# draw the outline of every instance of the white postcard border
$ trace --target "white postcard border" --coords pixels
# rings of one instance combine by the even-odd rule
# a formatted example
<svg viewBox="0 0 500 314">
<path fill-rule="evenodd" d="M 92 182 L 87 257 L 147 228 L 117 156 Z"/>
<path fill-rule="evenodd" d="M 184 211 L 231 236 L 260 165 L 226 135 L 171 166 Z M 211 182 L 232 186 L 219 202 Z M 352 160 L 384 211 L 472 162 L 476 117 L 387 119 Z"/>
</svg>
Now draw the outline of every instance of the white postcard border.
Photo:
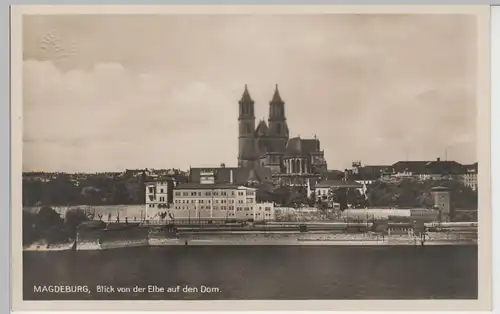
<svg viewBox="0 0 500 314">
<path fill-rule="evenodd" d="M 47 6 L 31 5 L 29 6 L 13 6 L 11 18 L 11 172 L 12 288 L 12 309 L 17 310 L 128 310 L 192 310 L 196 311 L 225 310 L 390 310 L 491 310 L 491 185 L 490 170 L 491 164 L 490 131 L 489 40 L 490 6 L 445 6 L 441 5 L 425 6 L 408 5 L 402 6 L 382 6 L 300 5 L 191 5 L 187 6 L 171 5 L 166 6 L 118 5 L 88 5 L 84 6 L 70 5 Z M 90 14 L 323 14 L 331 13 L 346 14 L 350 13 L 365 14 L 379 13 L 392 14 L 404 13 L 413 14 L 475 14 L 478 18 L 478 49 L 479 53 L 478 70 L 478 98 L 477 125 L 479 174 L 478 178 L 479 194 L 479 249 L 478 300 L 339 300 L 326 300 L 292 301 L 286 300 L 262 301 L 90 301 L 22 301 L 22 230 L 21 217 L 22 132 L 22 27 L 21 18 L 23 14 L 69 14 L 67 13 Z"/>
</svg>

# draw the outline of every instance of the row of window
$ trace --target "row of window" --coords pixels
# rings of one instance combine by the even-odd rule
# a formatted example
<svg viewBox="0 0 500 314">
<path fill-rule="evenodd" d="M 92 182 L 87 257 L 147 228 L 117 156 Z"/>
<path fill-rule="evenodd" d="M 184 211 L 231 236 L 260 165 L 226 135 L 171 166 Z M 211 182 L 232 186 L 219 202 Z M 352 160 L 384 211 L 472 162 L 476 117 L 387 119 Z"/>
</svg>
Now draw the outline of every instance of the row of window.
<svg viewBox="0 0 500 314">
<path fill-rule="evenodd" d="M 198 208 L 201 210 L 208 210 L 212 209 L 215 210 L 219 210 L 219 206 L 212 206 L 214 207 L 208 206 L 203 206 L 203 205 Z M 178 205 L 174 206 L 174 209 L 190 210 L 193 208 L 189 206 L 185 206 Z M 228 206 L 220 206 L 220 210 L 233 210 L 236 208 L 235 207 L 230 205 Z M 238 211 L 248 211 L 251 209 L 247 207 L 236 207 L 237 212 Z"/>
<path fill-rule="evenodd" d="M 166 207 L 168 205 L 164 203 L 162 204 L 148 204 L 148 207 L 151 208 L 155 208 L 156 206 L 157 205 L 161 205 Z"/>
<path fill-rule="evenodd" d="M 219 210 L 219 206 L 212 206 L 214 207 L 206 206 L 200 206 L 199 210 L 208 210 L 212 209 L 215 210 Z M 191 206 L 182 206 L 178 205 L 180 206 L 174 206 L 174 209 L 183 210 L 188 210 L 193 209 L 189 207 Z M 235 208 L 234 206 L 220 206 L 220 210 L 234 210 Z M 237 211 L 250 211 L 250 208 L 246 207 L 236 207 L 236 212 Z M 157 204 L 148 204 L 149 209 L 150 208 L 155 208 Z M 268 207 L 264 207 L 266 212 L 270 212 L 272 208 Z M 260 213 L 256 213 L 256 215 L 260 215 Z M 267 217 L 271 214 L 266 214 Z M 165 205 L 167 204 L 163 204 L 161 205 Z"/>
<path fill-rule="evenodd" d="M 148 190 L 149 194 L 153 194 L 155 191 L 155 187 L 149 187 Z M 166 191 L 162 188 L 160 188 L 158 193 L 166 193 Z"/>
<path fill-rule="evenodd" d="M 235 216 L 235 213 L 233 212 L 231 212 L 226 215 L 228 216 Z M 263 214 L 263 216 L 269 217 L 272 215 L 268 213 L 264 214 L 266 215 Z M 245 213 L 245 216 L 252 216 L 252 213 Z M 261 213 L 257 213 L 254 215 L 258 216 L 261 216 Z M 180 209 L 178 210 L 186 209 L 184 208 L 178 207 L 180 208 L 174 208 L 176 209 Z"/>
<path fill-rule="evenodd" d="M 228 192 L 222 191 L 221 192 L 213 191 L 215 192 L 207 191 L 205 193 L 204 191 L 204 196 L 229 196 L 229 195 L 233 196 L 235 195 L 235 191 Z M 190 192 L 184 192 L 176 191 L 174 196 L 202 196 L 202 192 L 198 192 L 194 191 Z M 239 196 L 244 196 L 246 192 L 241 191 L 237 191 Z M 254 195 L 254 191 L 247 191 L 246 194 L 248 196 Z"/>
<path fill-rule="evenodd" d="M 271 208 L 269 207 L 265 207 L 265 209 L 264 210 L 269 212 L 270 210 L 271 212 Z"/>
<path fill-rule="evenodd" d="M 210 200 L 193 200 L 195 199 L 189 200 L 176 200 L 178 199 L 174 200 L 174 203 L 181 204 L 190 204 L 188 203 L 194 204 L 199 203 L 197 204 L 202 204 L 206 203 L 209 204 L 213 203 L 215 204 L 219 204 L 219 202 L 222 204 L 230 203 L 234 205 L 235 201 L 234 199 L 228 200 L 223 200 L 225 199 L 219 200 L 213 200 L 213 202 Z M 255 201 L 252 199 L 248 199 L 247 198 L 246 203 L 252 203 Z M 242 204 L 245 202 L 242 200 L 238 200 L 237 204 Z"/>
<path fill-rule="evenodd" d="M 157 197 L 149 196 L 149 200 L 152 201 L 166 202 L 166 197 L 162 196 L 158 197 L 157 195 Z"/>
<path fill-rule="evenodd" d="M 234 210 L 235 208 L 235 207 L 231 205 L 227 206 L 223 205 L 219 207 L 220 206 L 203 206 L 203 205 L 198 208 L 201 210 L 211 210 L 209 209 L 218 210 Z M 190 210 L 194 209 L 190 206 L 184 205 L 177 205 L 173 208 L 176 209 Z M 248 207 L 236 207 L 236 212 L 237 211 L 249 211 L 252 209 Z M 271 209 L 271 208 L 266 206 L 265 211 L 270 213 Z"/>
</svg>

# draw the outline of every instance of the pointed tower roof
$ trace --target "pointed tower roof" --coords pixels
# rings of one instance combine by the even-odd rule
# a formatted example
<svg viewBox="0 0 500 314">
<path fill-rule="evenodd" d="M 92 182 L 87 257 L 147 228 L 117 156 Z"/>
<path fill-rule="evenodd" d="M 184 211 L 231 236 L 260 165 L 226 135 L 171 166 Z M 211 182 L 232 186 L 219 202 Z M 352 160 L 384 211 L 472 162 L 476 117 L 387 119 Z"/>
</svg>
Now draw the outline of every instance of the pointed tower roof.
<svg viewBox="0 0 500 314">
<path fill-rule="evenodd" d="M 240 101 L 240 103 L 245 103 L 249 102 L 253 103 L 253 101 L 248 90 L 247 84 L 245 84 L 244 93 L 243 91 L 242 97 Z"/>
<path fill-rule="evenodd" d="M 276 84 L 275 89 L 275 91 L 271 102 L 274 103 L 281 103 L 284 101 L 281 98 L 278 88 L 278 84 Z"/>
<path fill-rule="evenodd" d="M 261 119 L 256 129 L 256 134 L 262 136 L 263 136 L 267 135 L 269 130 L 267 125 L 265 121 L 265 120 Z"/>
</svg>

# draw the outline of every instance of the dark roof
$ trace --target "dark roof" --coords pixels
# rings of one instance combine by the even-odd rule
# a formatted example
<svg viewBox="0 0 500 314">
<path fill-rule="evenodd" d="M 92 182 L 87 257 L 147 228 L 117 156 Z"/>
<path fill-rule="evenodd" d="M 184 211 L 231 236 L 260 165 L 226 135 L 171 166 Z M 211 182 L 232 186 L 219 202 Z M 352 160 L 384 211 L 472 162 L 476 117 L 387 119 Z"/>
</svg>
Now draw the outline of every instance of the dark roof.
<svg viewBox="0 0 500 314">
<path fill-rule="evenodd" d="M 200 171 L 207 170 L 214 171 L 215 177 L 215 183 L 220 184 L 227 184 L 230 182 L 231 170 L 233 173 L 233 183 L 235 184 L 242 185 L 248 183 L 249 180 L 252 181 L 251 175 L 252 169 L 250 168 L 222 168 L 219 167 L 215 168 L 191 168 L 189 179 L 191 183 L 200 183 Z M 272 180 L 272 176 L 270 168 L 258 167 L 254 169 L 255 174 L 254 175 L 258 180 L 263 182 Z"/>
<path fill-rule="evenodd" d="M 391 166 L 391 167 L 395 172 L 399 173 L 407 171 L 407 172 L 418 173 L 424 173 L 425 171 L 425 167 L 428 162 L 426 161 L 399 161 Z"/>
<path fill-rule="evenodd" d="M 296 137 L 289 139 L 285 152 L 285 156 L 291 157 L 302 156 L 307 156 L 312 153 L 319 152 L 320 145 L 319 140 L 315 139 L 302 139 L 299 137 Z"/>
<path fill-rule="evenodd" d="M 356 174 L 351 174 L 351 177 L 355 179 L 356 180 L 376 180 L 380 178 L 382 174 L 386 169 L 390 167 L 390 166 L 375 165 L 373 166 L 365 166 L 357 168 L 358 173 Z"/>
<path fill-rule="evenodd" d="M 332 187 L 339 187 L 350 188 L 348 187 L 357 188 L 361 188 L 364 186 L 354 181 L 334 180 L 325 180 L 320 182 L 314 187 L 324 188 L 327 187 L 327 188 Z"/>
<path fill-rule="evenodd" d="M 464 172 L 464 167 L 460 163 L 453 161 L 445 161 L 437 160 L 435 161 L 400 161 L 392 165 L 391 167 L 396 173 L 400 173 L 405 171 L 410 172 L 416 174 L 460 174 Z"/>
<path fill-rule="evenodd" d="M 426 166 L 428 173 L 447 174 L 462 174 L 465 170 L 462 164 L 459 163 L 454 161 L 431 161 L 433 162 L 429 162 Z"/>
<path fill-rule="evenodd" d="M 343 178 L 344 178 L 345 174 L 343 171 L 335 170 L 328 170 L 324 175 L 324 179 L 327 180 L 339 180 Z"/>
<path fill-rule="evenodd" d="M 267 136 L 269 131 L 268 127 L 265 121 L 266 120 L 261 120 L 258 125 L 255 132 L 257 136 Z"/>
<path fill-rule="evenodd" d="M 470 171 L 471 170 L 475 170 L 477 173 L 478 169 L 478 163 L 476 162 L 477 163 L 466 165 L 464 165 L 464 167 L 465 169 Z"/>
<path fill-rule="evenodd" d="M 211 184 L 191 183 L 184 183 L 174 187 L 174 190 L 196 189 L 234 189 L 239 187 L 242 185 L 234 184 Z"/>
</svg>

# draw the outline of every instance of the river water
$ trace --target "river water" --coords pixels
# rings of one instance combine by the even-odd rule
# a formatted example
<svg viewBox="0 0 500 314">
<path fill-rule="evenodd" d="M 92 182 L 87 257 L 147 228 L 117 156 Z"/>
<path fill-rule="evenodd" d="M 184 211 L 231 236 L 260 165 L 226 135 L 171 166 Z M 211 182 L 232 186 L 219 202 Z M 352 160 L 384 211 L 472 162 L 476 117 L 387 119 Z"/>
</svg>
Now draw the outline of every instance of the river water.
<svg viewBox="0 0 500 314">
<path fill-rule="evenodd" d="M 152 247 L 119 249 L 104 251 L 23 252 L 23 287 L 25 300 L 122 300 L 223 299 L 277 299 L 282 300 L 303 299 L 477 299 L 477 246 L 381 247 L 284 246 L 198 246 L 176 247 Z M 87 285 L 89 292 L 67 293 L 35 292 L 34 287 L 38 285 Z M 98 292 L 98 285 L 105 285 L 114 289 L 112 293 Z M 117 291 L 121 288 L 130 289 L 130 291 Z M 141 292 L 136 286 L 145 289 Z"/>
</svg>

